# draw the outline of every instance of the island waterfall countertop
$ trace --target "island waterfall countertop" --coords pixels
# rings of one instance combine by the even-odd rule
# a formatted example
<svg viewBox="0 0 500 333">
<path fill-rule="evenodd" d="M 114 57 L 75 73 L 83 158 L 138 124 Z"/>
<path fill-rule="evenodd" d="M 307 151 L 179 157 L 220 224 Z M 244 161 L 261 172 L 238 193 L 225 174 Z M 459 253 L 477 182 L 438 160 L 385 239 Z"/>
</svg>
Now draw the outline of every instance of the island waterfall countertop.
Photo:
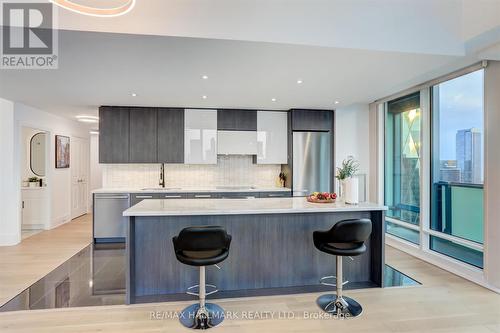
<svg viewBox="0 0 500 333">
<path fill-rule="evenodd" d="M 346 204 L 342 202 L 330 203 L 308 203 L 305 197 L 286 197 L 284 198 L 267 198 L 245 199 L 200 199 L 196 200 L 190 199 L 158 199 L 144 200 L 124 211 L 123 216 L 185 216 L 208 215 L 241 215 L 264 214 L 313 213 L 328 212 L 342 212 L 383 211 L 387 210 L 386 206 L 366 202 L 355 205 Z"/>
</svg>

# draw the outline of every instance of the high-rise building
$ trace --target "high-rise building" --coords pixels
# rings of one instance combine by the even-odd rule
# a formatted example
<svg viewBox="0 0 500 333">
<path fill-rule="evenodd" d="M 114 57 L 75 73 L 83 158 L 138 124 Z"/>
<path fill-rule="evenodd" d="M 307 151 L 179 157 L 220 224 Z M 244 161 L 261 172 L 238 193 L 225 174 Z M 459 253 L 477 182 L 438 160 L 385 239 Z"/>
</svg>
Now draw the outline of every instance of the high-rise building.
<svg viewBox="0 0 500 333">
<path fill-rule="evenodd" d="M 461 171 L 457 166 L 457 161 L 455 160 L 443 160 L 441 161 L 440 162 L 440 170 L 439 180 L 443 182 L 460 183 L 461 181 Z"/>
<path fill-rule="evenodd" d="M 470 128 L 457 131 L 456 138 L 456 148 L 457 168 L 461 170 L 461 181 L 464 183 L 472 183 L 479 184 L 483 182 L 482 175 L 482 170 L 481 133 L 479 129 L 475 128 Z"/>
</svg>

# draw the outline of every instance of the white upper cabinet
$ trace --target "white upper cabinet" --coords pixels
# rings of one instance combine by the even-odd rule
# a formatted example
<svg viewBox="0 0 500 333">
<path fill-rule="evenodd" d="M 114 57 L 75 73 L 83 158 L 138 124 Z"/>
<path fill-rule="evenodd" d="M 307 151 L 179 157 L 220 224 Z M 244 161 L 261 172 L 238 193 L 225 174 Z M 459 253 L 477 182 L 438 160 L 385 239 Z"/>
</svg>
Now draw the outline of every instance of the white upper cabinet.
<svg viewBox="0 0 500 333">
<path fill-rule="evenodd" d="M 257 164 L 287 164 L 288 146 L 287 142 L 288 138 L 287 123 L 287 112 L 265 111 L 257 111 Z"/>
<path fill-rule="evenodd" d="M 185 138 L 184 151 L 184 164 L 217 164 L 217 110 L 199 109 L 185 109 L 184 134 Z"/>
</svg>

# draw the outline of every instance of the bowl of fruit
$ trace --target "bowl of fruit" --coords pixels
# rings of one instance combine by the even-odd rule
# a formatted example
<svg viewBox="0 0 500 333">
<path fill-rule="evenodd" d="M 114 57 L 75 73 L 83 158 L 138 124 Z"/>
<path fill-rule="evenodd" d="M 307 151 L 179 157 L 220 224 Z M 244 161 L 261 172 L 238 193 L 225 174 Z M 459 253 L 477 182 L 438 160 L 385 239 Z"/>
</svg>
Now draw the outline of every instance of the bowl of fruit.
<svg viewBox="0 0 500 333">
<path fill-rule="evenodd" d="M 337 195 L 336 193 L 320 192 L 315 192 L 310 195 L 306 197 L 308 202 L 317 203 L 332 203 L 336 201 Z"/>
</svg>

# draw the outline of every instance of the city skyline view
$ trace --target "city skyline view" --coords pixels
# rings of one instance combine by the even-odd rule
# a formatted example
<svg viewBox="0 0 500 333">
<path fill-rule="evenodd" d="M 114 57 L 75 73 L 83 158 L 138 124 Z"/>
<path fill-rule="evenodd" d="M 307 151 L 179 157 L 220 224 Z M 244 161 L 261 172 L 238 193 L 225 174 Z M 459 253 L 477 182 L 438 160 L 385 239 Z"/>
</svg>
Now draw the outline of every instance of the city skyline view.
<svg viewBox="0 0 500 333">
<path fill-rule="evenodd" d="M 482 133 L 476 128 L 458 130 L 456 134 L 455 148 L 457 159 L 451 160 L 440 160 L 440 166 L 439 181 L 450 182 L 457 182 L 478 184 L 483 182 L 483 176 L 482 172 L 483 168 L 482 163 Z"/>
<path fill-rule="evenodd" d="M 433 120 L 437 121 L 439 137 L 438 136 L 439 148 L 438 156 L 439 170 L 438 181 L 470 183 L 479 184 L 483 182 L 484 147 L 483 142 L 484 127 L 483 104 L 483 80 L 484 72 L 479 70 L 452 80 L 446 81 L 433 88 L 435 113 Z"/>
<path fill-rule="evenodd" d="M 483 101 L 483 71 L 479 70 L 460 77 L 459 79 L 449 80 L 438 85 L 439 95 L 437 105 L 439 112 L 439 146 L 440 160 L 456 160 L 456 133 L 461 130 L 475 128 L 480 132 L 482 137 L 484 132 Z"/>
</svg>

